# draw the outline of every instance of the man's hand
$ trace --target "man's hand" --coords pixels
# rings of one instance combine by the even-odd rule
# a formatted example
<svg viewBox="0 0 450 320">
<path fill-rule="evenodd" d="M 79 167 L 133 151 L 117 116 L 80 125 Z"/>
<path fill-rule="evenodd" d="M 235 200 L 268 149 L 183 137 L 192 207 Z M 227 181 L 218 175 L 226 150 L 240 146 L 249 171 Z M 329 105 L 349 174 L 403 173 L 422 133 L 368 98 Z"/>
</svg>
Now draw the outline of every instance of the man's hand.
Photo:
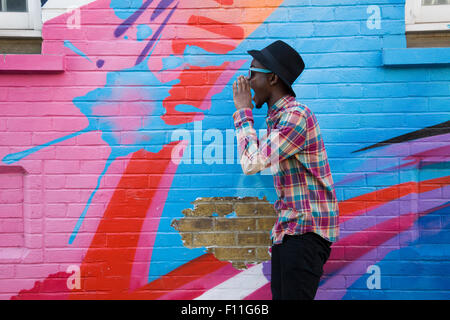
<svg viewBox="0 0 450 320">
<path fill-rule="evenodd" d="M 241 75 L 238 78 L 233 84 L 233 99 L 237 110 L 245 108 L 248 108 L 253 109 L 252 99 L 249 81 L 248 80 L 247 78 Z"/>
</svg>

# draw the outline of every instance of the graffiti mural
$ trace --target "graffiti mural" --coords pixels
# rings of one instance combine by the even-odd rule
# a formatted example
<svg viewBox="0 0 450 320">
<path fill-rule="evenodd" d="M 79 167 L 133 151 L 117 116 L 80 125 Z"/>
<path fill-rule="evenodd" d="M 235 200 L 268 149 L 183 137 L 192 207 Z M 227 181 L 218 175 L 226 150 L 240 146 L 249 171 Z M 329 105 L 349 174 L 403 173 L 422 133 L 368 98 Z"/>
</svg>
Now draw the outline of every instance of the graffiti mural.
<svg viewBox="0 0 450 320">
<path fill-rule="evenodd" d="M 367 4 L 360 0 L 350 19 L 343 14 L 348 7 L 331 1 L 328 5 L 314 6 L 289 0 L 266 0 L 263 7 L 257 0 L 213 0 L 191 1 L 165 0 L 81 0 L 78 6 L 44 22 L 42 55 L 65 55 L 64 73 L 0 74 L 0 86 L 8 90 L 0 106 L 5 122 L 1 121 L 0 175 L 6 186 L 23 171 L 23 200 L 21 230 L 25 241 L 2 245 L 2 266 L 13 272 L 2 278 L 1 297 L 5 299 L 270 299 L 270 255 L 267 240 L 274 214 L 269 204 L 276 202 L 271 175 L 264 173 L 245 177 L 239 164 L 231 115 L 234 109 L 230 85 L 251 64 L 246 50 L 263 47 L 278 37 L 291 42 L 304 56 L 307 68 L 295 86 L 299 99 L 317 113 L 339 197 L 341 236 L 334 245 L 316 299 L 450 299 L 450 186 L 450 115 L 448 111 L 450 74 L 449 67 L 403 69 L 385 68 L 380 63 L 381 38 L 404 38 L 403 3 L 384 6 L 395 13 L 382 22 L 382 29 L 366 29 Z M 1 217 L 8 217 L 6 196 L 16 189 L 2 188 Z M 255 125 L 263 132 L 265 117 L 264 111 L 255 111 Z M 56 2 L 41 1 L 44 11 Z"/>
</svg>

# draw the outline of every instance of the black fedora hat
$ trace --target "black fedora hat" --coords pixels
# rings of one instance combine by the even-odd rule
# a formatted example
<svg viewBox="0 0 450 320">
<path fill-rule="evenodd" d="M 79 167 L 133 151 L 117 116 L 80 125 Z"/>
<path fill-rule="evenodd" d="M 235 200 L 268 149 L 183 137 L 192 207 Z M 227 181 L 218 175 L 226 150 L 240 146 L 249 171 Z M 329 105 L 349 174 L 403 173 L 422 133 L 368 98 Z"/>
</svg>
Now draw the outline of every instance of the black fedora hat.
<svg viewBox="0 0 450 320">
<path fill-rule="evenodd" d="M 294 97 L 296 95 L 292 88 L 292 85 L 305 68 L 304 62 L 299 53 L 289 45 L 283 41 L 277 40 L 261 50 L 251 50 L 247 51 L 250 55 L 275 74 L 285 83 L 293 95 Z"/>
</svg>

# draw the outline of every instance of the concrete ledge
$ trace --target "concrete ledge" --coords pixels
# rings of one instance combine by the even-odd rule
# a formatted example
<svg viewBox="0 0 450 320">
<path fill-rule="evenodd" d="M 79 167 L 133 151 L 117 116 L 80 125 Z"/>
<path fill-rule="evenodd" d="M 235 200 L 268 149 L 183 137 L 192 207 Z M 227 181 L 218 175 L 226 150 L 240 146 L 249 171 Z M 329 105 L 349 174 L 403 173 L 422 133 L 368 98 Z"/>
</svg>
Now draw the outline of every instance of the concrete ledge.
<svg viewBox="0 0 450 320">
<path fill-rule="evenodd" d="M 382 62 L 384 66 L 409 66 L 432 65 L 450 65 L 450 48 L 391 48 L 389 49 L 383 49 L 382 56 Z"/>
<path fill-rule="evenodd" d="M 7 55 L 0 55 L 0 73 L 30 73 L 28 72 L 37 73 L 57 73 L 64 72 L 64 55 L 52 55 L 18 54 L 9 54 Z"/>
</svg>

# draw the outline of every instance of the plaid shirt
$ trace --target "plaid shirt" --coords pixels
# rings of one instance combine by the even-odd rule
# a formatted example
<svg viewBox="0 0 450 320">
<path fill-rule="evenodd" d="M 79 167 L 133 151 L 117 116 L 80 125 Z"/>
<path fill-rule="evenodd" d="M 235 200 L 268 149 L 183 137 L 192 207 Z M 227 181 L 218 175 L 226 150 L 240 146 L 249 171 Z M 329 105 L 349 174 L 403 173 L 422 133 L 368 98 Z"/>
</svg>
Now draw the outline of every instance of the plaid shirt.
<svg viewBox="0 0 450 320">
<path fill-rule="evenodd" d="M 302 234 L 308 232 L 314 232 L 331 242 L 336 242 L 339 233 L 338 220 L 338 202 L 336 197 L 331 173 L 324 145 L 316 118 L 308 107 L 297 102 L 293 96 L 285 96 L 272 106 L 266 120 L 267 124 L 267 134 L 259 142 L 253 126 L 254 122 L 252 110 L 248 108 L 237 110 L 233 115 L 239 148 L 241 166 L 245 174 L 250 175 L 271 167 L 278 199 L 274 205 L 278 216 L 271 233 L 272 240 L 275 245 L 281 243 L 284 235 Z"/>
</svg>

